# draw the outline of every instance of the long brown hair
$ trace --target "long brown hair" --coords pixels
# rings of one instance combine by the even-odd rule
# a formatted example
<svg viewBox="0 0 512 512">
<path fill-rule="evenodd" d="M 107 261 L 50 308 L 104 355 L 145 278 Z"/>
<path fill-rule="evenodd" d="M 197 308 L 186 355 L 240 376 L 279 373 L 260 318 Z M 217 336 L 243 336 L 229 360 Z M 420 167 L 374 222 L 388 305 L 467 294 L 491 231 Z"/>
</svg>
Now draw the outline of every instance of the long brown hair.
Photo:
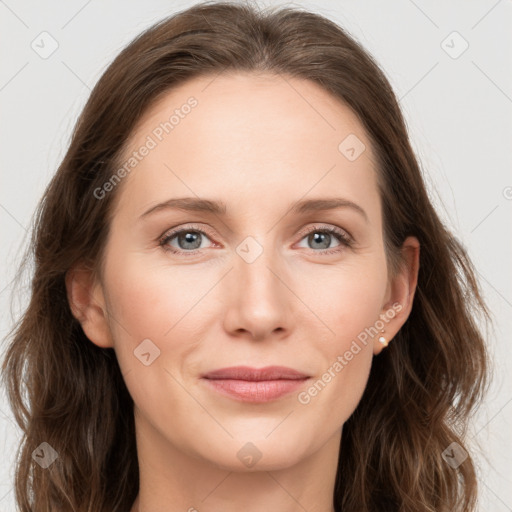
<svg viewBox="0 0 512 512">
<path fill-rule="evenodd" d="M 132 402 L 112 348 L 103 349 L 89 341 L 71 312 L 65 289 L 65 274 L 76 262 L 85 262 L 98 269 L 106 240 L 115 189 L 99 201 L 94 194 L 118 169 L 120 155 L 139 118 L 158 97 L 190 78 L 229 71 L 266 72 L 313 81 L 353 109 L 368 134 L 376 152 L 387 255 L 392 259 L 408 235 L 417 237 L 421 245 L 418 285 L 411 315 L 388 348 L 374 360 L 367 387 L 355 412 L 344 425 L 333 502 L 337 512 L 394 511 L 442 512 L 476 510 L 477 482 L 471 454 L 456 468 L 450 467 L 442 453 L 454 443 L 469 453 L 465 437 L 469 420 L 488 386 L 488 358 L 478 320 L 488 318 L 473 268 L 464 249 L 441 222 L 428 197 L 418 162 L 412 150 L 402 114 L 388 80 L 369 54 L 341 28 L 322 16 L 297 8 L 284 7 L 262 10 L 249 4 L 205 2 L 160 21 L 137 37 L 118 55 L 99 80 L 77 122 L 68 151 L 37 208 L 30 248 L 24 262 L 32 258 L 35 264 L 29 305 L 12 330 L 2 368 L 11 407 L 24 434 L 19 447 L 15 476 L 15 499 L 22 512 L 127 512 L 138 494 L 138 467 Z M 46 470 L 35 464 L 32 454 L 45 441 L 59 454 Z"/>
</svg>

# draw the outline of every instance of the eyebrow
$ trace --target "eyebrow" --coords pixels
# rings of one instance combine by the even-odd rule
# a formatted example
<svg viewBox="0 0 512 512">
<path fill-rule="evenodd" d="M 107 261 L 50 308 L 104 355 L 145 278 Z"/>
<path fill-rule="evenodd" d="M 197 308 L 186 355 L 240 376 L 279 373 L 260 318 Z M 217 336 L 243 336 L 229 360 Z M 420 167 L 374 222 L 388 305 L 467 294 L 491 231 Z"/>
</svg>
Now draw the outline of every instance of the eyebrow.
<svg viewBox="0 0 512 512">
<path fill-rule="evenodd" d="M 227 211 L 225 202 L 191 197 L 183 197 L 181 198 L 173 198 L 153 206 L 142 214 L 139 219 L 142 219 L 149 215 L 158 211 L 170 209 L 207 213 L 216 215 L 225 216 Z M 357 212 L 368 222 L 368 217 L 364 209 L 357 204 L 349 200 L 342 198 L 318 198 L 299 201 L 290 208 L 291 212 L 295 214 L 303 214 L 315 211 L 325 211 L 337 209 L 349 208 Z"/>
</svg>

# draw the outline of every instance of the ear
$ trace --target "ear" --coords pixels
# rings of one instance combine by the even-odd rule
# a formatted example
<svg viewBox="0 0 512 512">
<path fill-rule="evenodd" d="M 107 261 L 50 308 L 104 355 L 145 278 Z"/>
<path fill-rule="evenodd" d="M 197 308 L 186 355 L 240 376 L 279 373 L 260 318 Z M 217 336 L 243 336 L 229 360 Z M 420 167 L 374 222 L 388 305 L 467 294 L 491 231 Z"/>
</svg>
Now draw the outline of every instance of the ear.
<svg viewBox="0 0 512 512">
<path fill-rule="evenodd" d="M 416 237 L 409 236 L 404 242 L 401 249 L 402 262 L 397 273 L 390 277 L 383 306 L 380 317 L 385 325 L 383 336 L 389 343 L 403 325 L 411 312 L 418 279 L 419 266 L 420 244 Z M 377 354 L 386 347 L 378 341 L 380 335 L 375 337 L 373 354 Z"/>
<path fill-rule="evenodd" d="M 113 342 L 109 326 L 105 300 L 101 284 L 97 281 L 92 270 L 83 265 L 80 265 L 69 270 L 66 274 L 65 281 L 68 299 L 73 316 L 80 322 L 82 328 L 88 339 L 98 346 L 104 348 L 113 347 Z"/>
</svg>

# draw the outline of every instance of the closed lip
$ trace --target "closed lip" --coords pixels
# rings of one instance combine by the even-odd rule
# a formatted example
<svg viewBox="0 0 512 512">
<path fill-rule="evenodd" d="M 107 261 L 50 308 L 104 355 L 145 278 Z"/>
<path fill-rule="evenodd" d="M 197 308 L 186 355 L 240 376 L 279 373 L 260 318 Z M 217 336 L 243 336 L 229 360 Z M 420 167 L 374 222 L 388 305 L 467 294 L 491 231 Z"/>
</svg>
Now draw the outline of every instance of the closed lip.
<svg viewBox="0 0 512 512">
<path fill-rule="evenodd" d="M 215 370 L 202 375 L 202 378 L 213 380 L 230 379 L 236 380 L 253 381 L 293 380 L 302 380 L 310 377 L 308 375 L 291 368 L 282 366 L 270 366 L 262 368 L 253 368 L 246 366 L 237 366 L 235 367 L 228 367 Z"/>
</svg>

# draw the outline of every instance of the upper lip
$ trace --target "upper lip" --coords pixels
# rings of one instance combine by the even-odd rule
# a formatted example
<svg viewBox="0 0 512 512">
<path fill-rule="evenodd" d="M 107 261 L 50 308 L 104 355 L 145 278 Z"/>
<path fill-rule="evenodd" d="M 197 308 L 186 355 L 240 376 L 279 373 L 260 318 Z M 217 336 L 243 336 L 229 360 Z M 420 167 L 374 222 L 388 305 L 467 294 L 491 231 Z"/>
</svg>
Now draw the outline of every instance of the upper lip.
<svg viewBox="0 0 512 512">
<path fill-rule="evenodd" d="M 236 367 L 231 367 L 223 368 L 206 373 L 201 377 L 209 379 L 227 379 L 251 381 L 287 380 L 298 380 L 307 378 L 310 376 L 291 368 L 280 366 L 270 366 L 258 369 L 245 366 L 238 366 Z"/>
</svg>

